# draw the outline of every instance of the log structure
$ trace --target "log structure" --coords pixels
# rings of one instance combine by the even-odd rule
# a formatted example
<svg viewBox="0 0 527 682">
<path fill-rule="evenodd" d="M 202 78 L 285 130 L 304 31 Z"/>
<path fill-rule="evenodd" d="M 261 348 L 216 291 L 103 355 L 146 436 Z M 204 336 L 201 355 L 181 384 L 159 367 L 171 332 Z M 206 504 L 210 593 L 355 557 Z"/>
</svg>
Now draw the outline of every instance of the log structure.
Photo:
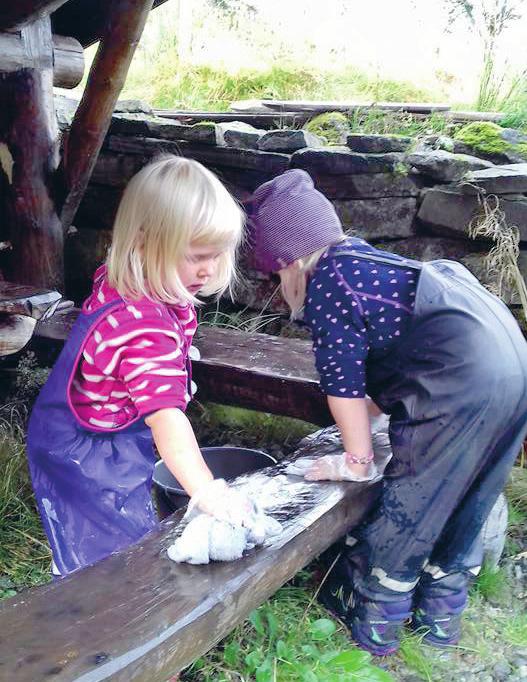
<svg viewBox="0 0 527 682">
<path fill-rule="evenodd" d="M 10 248 L 2 257 L 3 276 L 15 282 L 64 290 L 63 260 L 64 236 L 70 226 L 90 176 L 147 17 L 155 0 L 21 0 L 3 3 L 0 12 L 0 240 Z M 53 101 L 53 86 L 74 87 L 82 80 L 84 69 L 83 46 L 100 39 L 100 46 L 88 80 L 88 84 L 70 130 L 60 145 Z M 75 33 L 87 25 L 90 29 L 90 39 L 80 43 Z"/>
</svg>

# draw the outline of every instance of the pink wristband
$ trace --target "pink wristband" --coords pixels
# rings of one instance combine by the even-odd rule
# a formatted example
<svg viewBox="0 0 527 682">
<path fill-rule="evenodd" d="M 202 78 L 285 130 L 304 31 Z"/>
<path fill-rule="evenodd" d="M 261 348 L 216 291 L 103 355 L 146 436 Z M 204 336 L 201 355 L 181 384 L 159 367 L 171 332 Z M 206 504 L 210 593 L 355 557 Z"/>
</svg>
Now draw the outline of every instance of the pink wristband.
<svg viewBox="0 0 527 682">
<path fill-rule="evenodd" d="M 371 463 L 374 459 L 374 454 L 372 450 L 368 455 L 360 457 L 351 453 L 345 451 L 344 454 L 347 461 L 352 463 L 357 464 L 363 465 Z"/>
</svg>

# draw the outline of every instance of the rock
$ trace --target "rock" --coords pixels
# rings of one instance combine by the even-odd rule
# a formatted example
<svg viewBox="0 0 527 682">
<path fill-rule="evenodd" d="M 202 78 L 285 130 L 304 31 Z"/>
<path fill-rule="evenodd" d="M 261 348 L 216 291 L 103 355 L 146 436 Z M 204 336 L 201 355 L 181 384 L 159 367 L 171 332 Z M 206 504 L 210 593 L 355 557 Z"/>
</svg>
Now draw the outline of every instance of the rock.
<svg viewBox="0 0 527 682">
<path fill-rule="evenodd" d="M 59 130 L 63 131 L 69 128 L 71 125 L 74 115 L 79 104 L 79 100 L 67 96 L 55 94 L 53 99 L 54 101 L 54 106 Z"/>
<path fill-rule="evenodd" d="M 249 149 L 258 149 L 258 141 L 267 131 L 258 129 L 246 123 L 237 121 L 233 121 L 216 124 L 216 141 L 218 145 L 226 145 L 231 147 L 235 147 Z"/>
<path fill-rule="evenodd" d="M 139 136 L 176 141 L 181 140 L 195 142 L 199 144 L 216 145 L 216 127 L 214 123 L 203 122 L 189 126 L 170 119 L 135 113 L 113 114 L 109 133 L 121 135 Z"/>
<path fill-rule="evenodd" d="M 495 163 L 512 163 L 521 162 L 527 159 L 527 136 L 519 131 L 508 128 L 502 128 L 495 123 L 486 121 L 484 122 L 473 122 L 464 126 L 455 133 L 455 139 L 467 145 L 471 154 L 491 161 Z"/>
<path fill-rule="evenodd" d="M 501 661 L 494 665 L 492 669 L 492 672 L 494 680 L 501 682 L 509 679 L 512 669 L 510 665 L 505 661 Z"/>
<path fill-rule="evenodd" d="M 288 152 L 292 152 L 306 148 L 317 148 L 323 146 L 323 141 L 317 136 L 304 130 L 273 130 L 265 133 L 258 141 L 257 146 L 261 151 Z"/>
<path fill-rule="evenodd" d="M 339 200 L 332 201 L 337 213 L 343 224 L 344 229 L 351 229 L 367 240 L 392 239 L 413 236 L 415 232 L 414 224 L 417 211 L 417 202 L 415 198 L 409 197 L 392 197 L 388 198 Z"/>
<path fill-rule="evenodd" d="M 393 241 L 378 241 L 374 245 L 385 250 L 394 252 L 402 256 L 424 261 L 444 258 L 458 261 L 465 265 L 482 283 L 492 289 L 496 288 L 498 275 L 487 271 L 486 260 L 488 253 L 488 246 L 476 241 L 461 240 L 442 237 L 433 237 L 421 234 L 417 236 Z M 519 300 L 517 292 L 507 288 L 501 297 L 504 302 L 518 304 Z M 524 276 L 527 276 L 527 251 L 521 251 L 519 258 L 519 267 Z"/>
<path fill-rule="evenodd" d="M 333 175 L 362 174 L 393 173 L 398 167 L 406 168 L 402 163 L 403 155 L 395 153 L 368 155 L 351 152 L 346 146 L 320 149 L 303 149 L 292 154 L 291 167 L 302 168 L 310 172 Z"/>
<path fill-rule="evenodd" d="M 386 197 L 418 197 L 422 185 L 422 180 L 418 174 L 389 173 L 359 174 L 341 175 L 333 175 L 313 173 L 312 176 L 316 186 L 327 197 L 331 199 L 364 199 Z"/>
<path fill-rule="evenodd" d="M 391 152 L 402 152 L 407 151 L 414 141 L 414 138 L 396 135 L 367 135 L 354 133 L 347 136 L 347 146 L 353 151 L 363 153 L 368 153 L 379 154 Z"/>
<path fill-rule="evenodd" d="M 468 237 L 469 227 L 471 221 L 481 214 L 482 209 L 478 197 L 461 193 L 455 188 L 443 188 L 435 187 L 426 191 L 418 213 L 419 221 L 435 232 L 444 236 Z M 507 224 L 518 226 L 521 242 L 527 242 L 527 198 L 510 195 L 503 195 L 499 200 L 501 209 L 504 213 Z"/>
<path fill-rule="evenodd" d="M 351 132 L 349 120 L 342 112 L 326 112 L 316 116 L 309 121 L 303 128 L 307 131 L 316 135 L 321 138 L 325 139 L 329 144 L 338 145 L 346 144 L 348 134 Z"/>
<path fill-rule="evenodd" d="M 465 194 L 477 194 L 481 192 L 487 194 L 506 194 L 527 193 L 527 163 L 521 164 L 513 164 L 506 166 L 495 166 L 488 168 L 467 173 L 460 182 L 460 190 Z"/>
<path fill-rule="evenodd" d="M 421 173 L 439 182 L 452 182 L 460 179 L 469 171 L 492 167 L 491 163 L 475 157 L 462 154 L 454 154 L 450 152 L 439 149 L 434 151 L 415 152 L 408 154 L 405 158 L 406 163 L 414 167 Z"/>
<path fill-rule="evenodd" d="M 119 113 L 141 113 L 151 115 L 153 114 L 153 110 L 151 106 L 145 102 L 141 100 L 130 99 L 128 100 L 119 100 L 115 107 L 114 112 Z"/>
<path fill-rule="evenodd" d="M 485 564 L 495 570 L 502 555 L 505 542 L 508 518 L 508 510 L 506 498 L 501 492 L 492 508 L 486 521 L 481 530 Z"/>
</svg>

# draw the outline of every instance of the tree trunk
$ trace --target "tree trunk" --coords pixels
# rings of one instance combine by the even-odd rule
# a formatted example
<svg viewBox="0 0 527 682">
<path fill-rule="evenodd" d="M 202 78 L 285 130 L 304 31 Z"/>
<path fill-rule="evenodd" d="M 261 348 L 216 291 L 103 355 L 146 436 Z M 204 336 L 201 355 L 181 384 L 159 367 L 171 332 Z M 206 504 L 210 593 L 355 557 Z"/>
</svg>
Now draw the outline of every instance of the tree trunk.
<svg viewBox="0 0 527 682">
<path fill-rule="evenodd" d="M 55 208 L 52 179 L 58 164 L 58 133 L 54 114 L 52 85 L 53 79 L 51 22 L 47 16 L 22 29 L 21 35 L 26 51 L 26 67 L 9 73 L 0 72 L 0 172 L 3 197 L 3 208 L 6 234 L 1 235 L 12 243 L 12 251 L 9 255 L 6 276 L 13 281 L 62 290 L 63 274 L 63 236 L 61 224 Z"/>
</svg>

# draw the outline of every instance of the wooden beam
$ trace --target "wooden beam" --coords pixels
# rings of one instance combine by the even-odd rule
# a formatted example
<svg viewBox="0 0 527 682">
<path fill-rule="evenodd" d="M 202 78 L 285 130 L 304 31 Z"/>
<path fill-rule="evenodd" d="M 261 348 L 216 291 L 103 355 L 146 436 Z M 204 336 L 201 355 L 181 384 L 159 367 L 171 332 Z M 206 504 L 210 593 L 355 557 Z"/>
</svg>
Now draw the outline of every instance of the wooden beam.
<svg viewBox="0 0 527 682">
<path fill-rule="evenodd" d="M 53 48 L 53 85 L 57 87 L 72 88 L 79 84 L 84 74 L 84 52 L 82 46 L 76 39 L 62 36 L 52 36 Z M 31 67 L 31 59 L 28 55 L 21 35 L 17 33 L 0 33 L 0 72 L 9 72 L 18 71 L 24 68 Z"/>
<path fill-rule="evenodd" d="M 0 31 L 7 30 L 17 27 L 19 28 L 32 22 L 49 15 L 68 1 L 66 0 L 9 0 L 1 3 L 0 8 Z"/>
<path fill-rule="evenodd" d="M 229 404 L 296 418 L 323 426 L 335 423 L 328 409 L 326 398 L 319 389 L 319 378 L 315 367 L 310 340 L 275 337 L 267 334 L 253 333 L 202 325 L 198 329 L 194 342 L 201 352 L 201 359 L 193 362 L 193 376 L 198 386 L 197 399 Z M 40 323 L 36 335 L 44 341 L 44 345 L 57 341 L 61 343 L 66 339 L 79 311 L 74 309 L 62 314 L 58 314 Z"/>
<path fill-rule="evenodd" d="M 0 619 L 7 636 L 0 638 L 0 655 L 2 679 L 13 681 L 55 679 L 65 682 L 142 682 L 163 682 L 214 646 L 238 623 L 316 556 L 360 522 L 377 497 L 381 486 L 352 483 L 307 483 L 296 477 L 284 475 L 284 463 L 244 478 L 240 485 L 251 498 L 263 503 L 283 525 L 283 531 L 269 546 L 249 553 L 238 561 L 197 566 L 173 563 L 167 558 L 166 549 L 178 533 L 179 512 L 162 522 L 159 530 L 151 532 L 139 543 L 61 581 L 27 591 L 0 603 Z M 319 454 L 317 441 L 297 452 L 295 456 Z"/>
<path fill-rule="evenodd" d="M 63 163 L 66 197 L 61 213 L 61 220 L 65 231 L 70 226 L 81 200 L 109 126 L 116 103 L 125 81 L 129 66 L 143 30 L 149 12 L 154 0 L 116 0 L 108 6 L 108 16 L 107 27 L 95 58 L 82 99 L 76 112 L 65 149 Z"/>
<path fill-rule="evenodd" d="M 26 54 L 27 66 L 17 71 L 0 74 L 0 170 L 4 187 L 3 210 L 6 218 L 7 234 L 2 236 L 11 242 L 12 250 L 9 254 L 6 276 L 12 281 L 57 289 L 62 289 L 63 269 L 63 235 L 53 196 L 53 177 L 58 164 L 58 133 L 53 104 L 53 91 L 52 38 L 49 18 L 43 18 L 22 29 L 21 38 Z"/>
<path fill-rule="evenodd" d="M 20 285 L 4 281 L 0 281 L 0 313 L 4 314 L 29 316 L 37 320 L 44 318 L 52 314 L 60 300 L 61 296 L 57 291 Z"/>
</svg>

